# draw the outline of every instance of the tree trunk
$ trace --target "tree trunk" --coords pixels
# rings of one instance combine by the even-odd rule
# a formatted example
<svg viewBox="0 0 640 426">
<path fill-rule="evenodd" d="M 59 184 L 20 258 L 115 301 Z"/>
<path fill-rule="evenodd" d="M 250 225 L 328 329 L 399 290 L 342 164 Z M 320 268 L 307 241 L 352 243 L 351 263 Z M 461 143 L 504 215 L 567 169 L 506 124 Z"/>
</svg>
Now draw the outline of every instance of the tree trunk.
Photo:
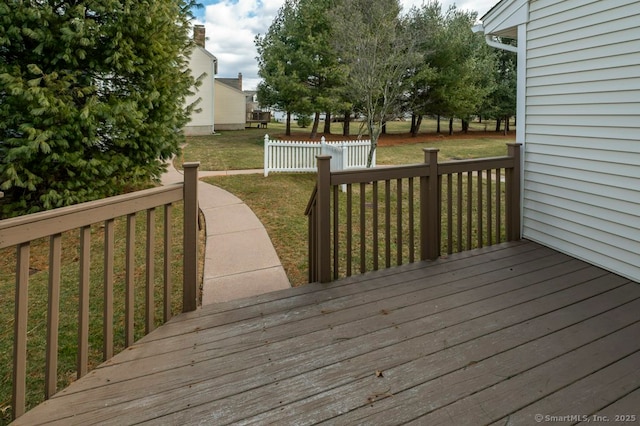
<svg viewBox="0 0 640 426">
<path fill-rule="evenodd" d="M 343 136 L 349 136 L 350 132 L 350 126 L 351 112 L 349 111 L 345 111 L 344 113 L 343 132 Z"/>
<path fill-rule="evenodd" d="M 441 132 L 440 118 L 441 118 L 439 114 L 437 116 L 437 130 L 436 130 L 438 134 Z"/>
<path fill-rule="evenodd" d="M 331 113 L 326 111 L 325 116 L 324 129 L 323 133 L 326 134 L 331 134 Z"/>
<path fill-rule="evenodd" d="M 417 137 L 418 133 L 419 133 L 423 116 L 422 115 L 418 115 L 417 118 L 415 125 L 413 127 L 412 137 Z"/>
<path fill-rule="evenodd" d="M 453 121 L 454 121 L 453 117 L 449 119 L 449 135 L 453 135 Z"/>
<path fill-rule="evenodd" d="M 498 118 L 496 120 L 496 127 L 495 132 L 500 132 L 501 126 L 501 120 L 502 119 Z"/>
<path fill-rule="evenodd" d="M 286 129 L 285 134 L 286 136 L 290 136 L 291 134 L 291 112 L 287 111 L 286 118 Z"/>
<path fill-rule="evenodd" d="M 462 130 L 465 134 L 468 133 L 469 126 L 469 122 L 466 120 L 462 119 Z"/>
<path fill-rule="evenodd" d="M 387 128 L 386 123 L 385 121 L 382 125 L 382 134 L 386 134 L 387 132 Z"/>
<path fill-rule="evenodd" d="M 319 128 L 320 113 L 318 112 L 316 112 L 314 116 L 314 120 L 311 132 L 310 139 L 315 139 L 317 136 L 318 126 Z"/>
<path fill-rule="evenodd" d="M 368 127 L 369 134 L 371 145 L 368 155 L 367 162 L 367 168 L 372 167 L 372 163 L 374 154 L 377 147 L 379 137 L 382 129 L 380 128 L 376 129 L 373 123 L 369 120 Z"/>
<path fill-rule="evenodd" d="M 413 136 L 415 135 L 416 117 L 417 116 L 413 113 L 412 112 L 411 119 L 411 125 L 410 132 L 412 135 Z"/>
</svg>

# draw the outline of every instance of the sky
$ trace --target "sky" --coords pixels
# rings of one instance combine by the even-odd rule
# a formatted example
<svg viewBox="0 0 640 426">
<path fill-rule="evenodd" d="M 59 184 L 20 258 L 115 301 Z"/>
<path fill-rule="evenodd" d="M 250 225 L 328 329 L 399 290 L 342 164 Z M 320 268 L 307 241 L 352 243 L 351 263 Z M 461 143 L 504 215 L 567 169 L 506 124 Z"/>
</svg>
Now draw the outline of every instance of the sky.
<svg viewBox="0 0 640 426">
<path fill-rule="evenodd" d="M 239 72 L 243 74 L 243 90 L 255 90 L 259 81 L 256 53 L 254 41 L 256 35 L 266 33 L 284 0 L 199 0 L 204 7 L 194 11 L 196 18 L 193 24 L 204 24 L 207 38 L 205 48 L 218 58 L 218 77 L 227 78 L 236 78 Z M 483 16 L 499 0 L 439 0 L 444 11 L 453 3 L 461 10 L 477 11 L 479 17 Z M 404 10 L 423 4 L 423 0 L 400 0 Z"/>
</svg>

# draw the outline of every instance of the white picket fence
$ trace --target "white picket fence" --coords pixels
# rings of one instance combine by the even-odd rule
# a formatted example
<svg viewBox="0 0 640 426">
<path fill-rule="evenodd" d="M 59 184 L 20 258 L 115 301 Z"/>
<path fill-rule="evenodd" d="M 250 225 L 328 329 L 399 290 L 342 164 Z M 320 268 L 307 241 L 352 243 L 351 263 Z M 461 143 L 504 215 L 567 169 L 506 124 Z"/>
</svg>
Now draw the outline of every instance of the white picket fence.
<svg viewBox="0 0 640 426">
<path fill-rule="evenodd" d="M 269 135 L 264 136 L 264 174 L 265 178 L 271 172 L 317 172 L 316 155 L 331 155 L 331 171 L 358 168 L 366 168 L 368 156 L 371 144 L 370 140 L 342 141 L 333 141 L 327 142 L 323 136 L 319 142 L 269 140 Z M 376 165 L 376 157 L 374 152 L 372 167 Z"/>
</svg>

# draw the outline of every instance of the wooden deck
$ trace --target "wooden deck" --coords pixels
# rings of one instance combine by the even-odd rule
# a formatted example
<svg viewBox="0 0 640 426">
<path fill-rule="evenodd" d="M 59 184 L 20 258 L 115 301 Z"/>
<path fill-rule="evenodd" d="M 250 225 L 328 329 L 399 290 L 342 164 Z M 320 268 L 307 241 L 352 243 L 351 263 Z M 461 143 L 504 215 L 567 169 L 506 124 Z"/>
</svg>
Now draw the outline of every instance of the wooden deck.
<svg viewBox="0 0 640 426">
<path fill-rule="evenodd" d="M 535 424 L 535 414 L 567 424 L 577 422 L 560 416 L 606 415 L 613 425 L 616 415 L 640 416 L 640 285 L 531 242 L 517 242 L 459 254 L 447 258 L 389 269 L 324 285 L 316 284 L 208 307 L 175 318 L 48 401 L 22 416 L 15 424 L 214 424 L 405 424 Z"/>
</svg>

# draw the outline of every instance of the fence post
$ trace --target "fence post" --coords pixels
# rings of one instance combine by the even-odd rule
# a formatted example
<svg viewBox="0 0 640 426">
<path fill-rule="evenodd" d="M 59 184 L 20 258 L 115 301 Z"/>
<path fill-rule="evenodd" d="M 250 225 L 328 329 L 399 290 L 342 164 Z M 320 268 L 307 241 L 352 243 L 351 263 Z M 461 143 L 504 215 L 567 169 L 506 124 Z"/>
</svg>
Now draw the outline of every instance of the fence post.
<svg viewBox="0 0 640 426">
<path fill-rule="evenodd" d="M 198 172 L 199 162 L 183 163 L 184 175 L 183 200 L 184 204 L 184 227 L 183 248 L 184 252 L 183 267 L 183 312 L 187 312 L 196 310 L 198 296 L 197 292 L 198 286 L 198 193 L 197 189 L 198 183 Z"/>
<path fill-rule="evenodd" d="M 316 253 L 317 257 L 318 275 L 317 277 L 319 282 L 324 283 L 331 281 L 330 232 L 330 164 L 331 156 L 317 156 L 317 187 L 316 216 L 317 224 L 316 229 L 317 233 L 317 237 L 316 241 L 317 245 Z"/>
<path fill-rule="evenodd" d="M 508 156 L 513 158 L 514 164 L 513 169 L 507 171 L 507 177 L 508 189 L 506 194 L 507 212 L 507 239 L 510 241 L 521 240 L 521 149 L 522 143 L 508 143 Z"/>
<path fill-rule="evenodd" d="M 425 164 L 429 166 L 427 176 L 421 176 L 420 200 L 421 208 L 420 214 L 421 230 L 421 260 L 434 260 L 440 255 L 440 241 L 441 237 L 440 222 L 440 205 L 438 185 L 438 155 L 439 149 L 424 148 Z"/>
<path fill-rule="evenodd" d="M 269 172 L 269 164 L 270 160 L 269 155 L 270 155 L 269 148 L 269 135 L 265 133 L 264 140 L 264 176 L 267 177 Z"/>
</svg>

